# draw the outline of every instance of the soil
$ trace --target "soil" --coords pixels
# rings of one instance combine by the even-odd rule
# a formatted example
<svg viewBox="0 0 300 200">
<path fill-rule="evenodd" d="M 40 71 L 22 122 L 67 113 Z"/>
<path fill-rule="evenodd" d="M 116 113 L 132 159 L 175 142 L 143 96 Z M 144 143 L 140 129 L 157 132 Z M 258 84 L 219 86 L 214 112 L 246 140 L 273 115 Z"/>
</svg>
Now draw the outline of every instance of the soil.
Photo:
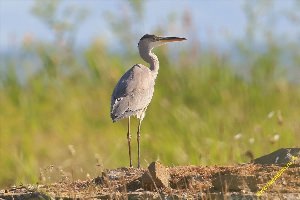
<svg viewBox="0 0 300 200">
<path fill-rule="evenodd" d="M 45 185 L 36 185 L 16 186 L 5 189 L 0 189 L 0 199 L 257 199 L 258 193 L 261 189 L 265 187 L 264 191 L 260 193 L 260 199 L 300 199 L 300 169 L 299 158 L 293 157 L 291 159 L 279 164 L 260 164 L 257 160 L 252 163 L 227 166 L 186 166 L 166 167 L 158 162 L 154 162 L 149 165 L 148 169 L 126 168 L 121 168 L 103 171 L 102 175 L 91 180 L 63 181 L 56 183 Z M 269 155 L 274 156 L 274 153 Z"/>
</svg>

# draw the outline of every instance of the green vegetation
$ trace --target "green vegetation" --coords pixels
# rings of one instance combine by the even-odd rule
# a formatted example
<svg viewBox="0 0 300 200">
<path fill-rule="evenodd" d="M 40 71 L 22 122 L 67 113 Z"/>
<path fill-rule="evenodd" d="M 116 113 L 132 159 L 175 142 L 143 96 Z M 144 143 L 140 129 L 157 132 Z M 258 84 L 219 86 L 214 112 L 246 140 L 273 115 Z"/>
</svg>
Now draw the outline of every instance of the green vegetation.
<svg viewBox="0 0 300 200">
<path fill-rule="evenodd" d="M 25 38 L 22 53 L 35 59 L 16 60 L 19 58 L 6 59 L 1 64 L 5 65 L 0 78 L 0 185 L 55 180 L 53 173 L 74 179 L 97 176 L 104 168 L 115 168 L 128 165 L 126 130 L 127 120 L 112 124 L 109 113 L 111 92 L 116 83 L 123 73 L 135 63 L 145 63 L 140 59 L 135 45 L 140 35 L 134 34 L 133 20 L 129 17 L 126 23 L 131 24 L 129 29 L 121 28 L 121 24 L 115 22 L 111 12 L 104 15 L 110 18 L 111 28 L 125 45 L 122 53 L 111 51 L 103 40 L 98 39 L 85 49 L 78 51 L 72 46 L 76 29 L 70 19 L 67 23 L 55 17 L 59 1 L 52 1 L 56 6 L 45 4 L 41 5 L 37 3 L 34 12 L 42 21 L 54 31 L 55 39 L 52 43 Z M 243 39 L 231 41 L 241 61 L 236 61 L 231 53 L 226 54 L 216 51 L 213 46 L 203 49 L 199 47 L 196 36 L 188 33 L 193 31 L 193 20 L 184 30 L 191 36 L 185 45 L 173 45 L 180 51 L 170 53 L 167 47 L 162 47 L 156 51 L 161 65 L 153 100 L 148 109 L 142 128 L 142 167 L 157 159 L 167 165 L 185 165 L 189 164 L 202 165 L 229 164 L 248 161 L 250 153 L 256 157 L 282 147 L 293 147 L 299 145 L 300 137 L 300 124 L 299 120 L 300 94 L 299 84 L 289 80 L 288 75 L 298 71 L 295 67 L 300 65 L 299 47 L 291 42 L 279 40 L 271 33 L 265 35 L 266 43 L 264 51 L 258 52 L 252 45 L 253 30 L 265 33 L 264 29 L 257 29 L 249 19 L 248 35 Z M 68 11 L 71 19 L 81 18 L 85 15 L 80 11 Z M 143 15 L 137 10 L 143 8 L 137 1 L 129 7 L 137 15 Z M 133 133 L 133 158 L 136 166 L 136 135 Z M 288 65 L 280 59 L 284 53 L 289 59 L 289 68 L 283 68 Z M 23 74 L 27 79 L 22 82 L 18 76 L 18 70 L 29 74 Z M 43 6 L 51 6 L 50 12 L 43 16 Z M 177 16 L 175 20 L 185 23 L 186 18 Z M 136 131 L 137 122 L 133 120 L 132 133 Z M 159 28 L 154 33 L 164 33 L 164 29 Z M 251 8 L 249 4 L 246 10 L 251 17 Z"/>
</svg>

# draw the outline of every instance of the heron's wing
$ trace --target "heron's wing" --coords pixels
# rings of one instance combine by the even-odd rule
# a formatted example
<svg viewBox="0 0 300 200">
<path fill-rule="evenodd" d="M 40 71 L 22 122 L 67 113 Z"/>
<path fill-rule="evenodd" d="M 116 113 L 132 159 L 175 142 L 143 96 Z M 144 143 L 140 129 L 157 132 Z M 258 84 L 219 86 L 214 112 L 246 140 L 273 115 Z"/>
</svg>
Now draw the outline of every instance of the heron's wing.
<svg viewBox="0 0 300 200">
<path fill-rule="evenodd" d="M 146 67 L 140 64 L 135 65 L 124 74 L 119 81 L 116 86 L 113 92 L 111 99 L 111 118 L 115 121 L 129 116 L 134 115 L 143 110 L 147 108 L 152 98 L 154 90 L 154 78 L 149 68 Z"/>
</svg>

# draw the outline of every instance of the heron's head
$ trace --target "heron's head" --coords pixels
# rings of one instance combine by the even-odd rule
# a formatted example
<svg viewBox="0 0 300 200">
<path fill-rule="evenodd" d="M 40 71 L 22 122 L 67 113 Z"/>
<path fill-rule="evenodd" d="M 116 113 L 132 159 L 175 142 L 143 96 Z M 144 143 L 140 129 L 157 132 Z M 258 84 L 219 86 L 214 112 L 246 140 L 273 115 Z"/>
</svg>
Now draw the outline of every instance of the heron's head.
<svg viewBox="0 0 300 200">
<path fill-rule="evenodd" d="M 138 44 L 138 47 L 140 52 L 144 50 L 149 51 L 150 51 L 154 48 L 170 42 L 174 42 L 186 40 L 186 38 L 174 37 L 162 37 L 153 35 L 145 34 L 140 40 Z"/>
</svg>

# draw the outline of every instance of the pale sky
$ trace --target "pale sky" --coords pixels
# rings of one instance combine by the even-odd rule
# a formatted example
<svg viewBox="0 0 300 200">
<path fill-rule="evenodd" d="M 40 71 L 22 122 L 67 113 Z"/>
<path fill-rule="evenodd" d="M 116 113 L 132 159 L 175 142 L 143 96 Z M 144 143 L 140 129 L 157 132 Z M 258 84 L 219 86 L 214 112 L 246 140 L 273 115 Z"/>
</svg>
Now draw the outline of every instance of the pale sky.
<svg viewBox="0 0 300 200">
<path fill-rule="evenodd" d="M 241 37 L 245 34 L 246 22 L 243 6 L 246 1 L 238 0 L 201 0 L 197 1 L 167 0 L 148 0 L 145 4 L 145 18 L 141 27 L 136 34 L 141 36 L 146 33 L 153 33 L 153 29 L 159 25 L 163 26 L 167 24 L 170 14 L 174 13 L 178 16 L 182 16 L 184 12 L 188 11 L 191 15 L 195 26 L 197 35 L 202 41 L 213 40 L 215 44 L 226 45 L 226 38 L 229 34 L 231 38 L 237 38 Z M 30 10 L 34 3 L 34 0 L 0 0 L 0 50 L 13 47 L 18 47 L 27 33 L 39 39 L 51 41 L 52 36 L 51 33 L 42 22 L 32 15 Z M 116 0 L 112 1 L 104 0 L 66 0 L 65 3 L 76 5 L 80 7 L 85 7 L 90 13 L 84 22 L 80 26 L 76 38 L 77 45 L 86 45 L 96 37 L 106 37 L 108 41 L 113 40 L 113 35 L 110 31 L 103 15 L 106 11 L 117 13 L 124 12 L 128 6 L 127 1 Z M 296 28 L 283 20 L 279 20 L 279 23 L 274 27 L 274 31 L 281 32 L 287 32 L 292 37 L 296 36 Z M 177 24 L 177 27 L 164 34 L 166 35 L 186 36 L 186 31 L 181 29 Z M 283 8 L 289 6 L 292 1 L 279 1 L 274 1 L 277 7 Z"/>
</svg>

